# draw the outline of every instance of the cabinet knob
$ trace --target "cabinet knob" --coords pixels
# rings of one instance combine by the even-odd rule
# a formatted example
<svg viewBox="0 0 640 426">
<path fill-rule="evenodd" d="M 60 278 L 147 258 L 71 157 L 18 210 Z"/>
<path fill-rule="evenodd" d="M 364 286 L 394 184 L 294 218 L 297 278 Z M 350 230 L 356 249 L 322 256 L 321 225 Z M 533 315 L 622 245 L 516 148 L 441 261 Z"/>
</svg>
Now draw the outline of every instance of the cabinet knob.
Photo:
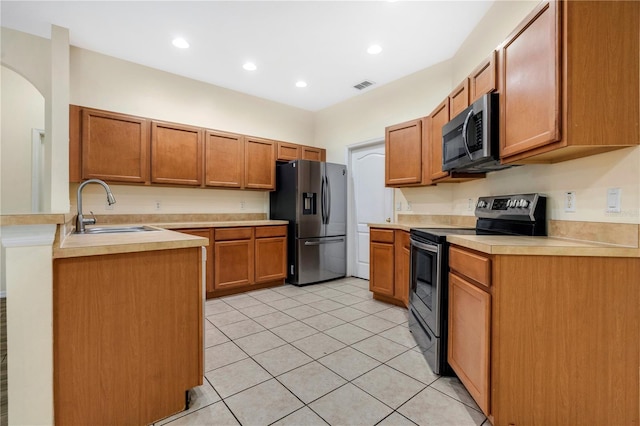
<svg viewBox="0 0 640 426">
<path fill-rule="evenodd" d="M 390 223 L 391 221 L 390 217 L 388 217 L 387 219 L 386 217 L 386 222 Z"/>
</svg>

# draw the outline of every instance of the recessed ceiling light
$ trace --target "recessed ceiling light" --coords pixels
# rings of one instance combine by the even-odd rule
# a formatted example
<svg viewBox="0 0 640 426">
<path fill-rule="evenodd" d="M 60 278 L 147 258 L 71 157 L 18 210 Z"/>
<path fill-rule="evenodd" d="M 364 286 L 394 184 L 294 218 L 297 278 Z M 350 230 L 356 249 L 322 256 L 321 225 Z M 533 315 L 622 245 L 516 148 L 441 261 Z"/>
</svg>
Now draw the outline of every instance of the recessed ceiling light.
<svg viewBox="0 0 640 426">
<path fill-rule="evenodd" d="M 246 62 L 243 66 L 244 69 L 248 71 L 254 71 L 258 68 L 257 67 L 254 63 L 250 62 Z"/>
<path fill-rule="evenodd" d="M 296 87 L 302 88 L 307 87 L 307 83 L 304 81 L 299 81 L 295 83 Z"/>
<path fill-rule="evenodd" d="M 377 45 L 373 44 L 375 45 L 371 45 L 367 50 L 368 53 L 373 55 L 378 54 L 382 51 L 382 50 L 381 46 Z"/>
<path fill-rule="evenodd" d="M 172 44 L 176 47 L 183 49 L 189 48 L 190 45 L 189 44 L 185 39 L 181 38 L 175 38 L 172 42 Z"/>
</svg>

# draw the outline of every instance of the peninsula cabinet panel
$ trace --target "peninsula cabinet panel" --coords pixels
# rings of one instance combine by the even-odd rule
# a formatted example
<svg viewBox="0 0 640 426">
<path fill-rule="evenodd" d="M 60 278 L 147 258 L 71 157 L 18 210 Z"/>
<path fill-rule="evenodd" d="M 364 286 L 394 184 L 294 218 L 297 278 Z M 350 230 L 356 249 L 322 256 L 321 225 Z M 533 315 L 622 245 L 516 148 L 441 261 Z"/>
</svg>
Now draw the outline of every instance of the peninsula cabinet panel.
<svg viewBox="0 0 640 426">
<path fill-rule="evenodd" d="M 497 75 L 496 71 L 497 57 L 497 52 L 493 51 L 488 58 L 472 71 L 469 77 L 469 104 L 471 104 L 481 97 L 482 95 L 493 92 L 497 89 Z"/>
<path fill-rule="evenodd" d="M 627 146 L 637 145 L 640 140 L 639 122 L 640 108 L 639 96 L 640 2 L 630 1 L 545 1 L 537 7 L 499 48 L 500 132 L 502 161 L 519 164 L 563 161 Z"/>
<path fill-rule="evenodd" d="M 150 424 L 185 409 L 185 391 L 202 384 L 203 369 L 201 247 L 58 259 L 53 261 L 53 382 L 55 423 L 59 425 L 134 425 Z"/>
<path fill-rule="evenodd" d="M 151 128 L 151 183 L 158 183 L 197 186 L 202 185 L 203 153 L 203 129 L 175 124 L 153 121 Z"/>
<path fill-rule="evenodd" d="M 240 135 L 220 132 L 207 131 L 205 137 L 205 185 L 215 187 L 243 188 L 244 161 L 244 137 Z"/>
<path fill-rule="evenodd" d="M 250 189 L 275 190 L 275 142 L 264 139 L 246 137 L 245 146 L 244 177 L 244 187 Z"/>
<path fill-rule="evenodd" d="M 97 178 L 112 182 L 149 183 L 149 122 L 145 119 L 127 115 L 89 109 L 84 108 L 82 114 L 82 179 Z"/>
<path fill-rule="evenodd" d="M 422 180 L 422 121 L 419 119 L 391 126 L 385 128 L 385 182 L 386 186 L 399 186 L 420 184 Z"/>
<path fill-rule="evenodd" d="M 211 293 L 214 291 L 214 259 L 213 228 L 201 228 L 197 229 L 176 229 L 175 231 L 191 235 L 207 238 L 209 239 L 209 244 L 206 248 L 206 272 L 205 285 L 207 298 L 209 298 Z"/>
<path fill-rule="evenodd" d="M 469 79 L 465 78 L 463 82 L 455 88 L 449 96 L 449 106 L 450 110 L 449 115 L 450 119 L 452 119 L 469 106 Z"/>
</svg>

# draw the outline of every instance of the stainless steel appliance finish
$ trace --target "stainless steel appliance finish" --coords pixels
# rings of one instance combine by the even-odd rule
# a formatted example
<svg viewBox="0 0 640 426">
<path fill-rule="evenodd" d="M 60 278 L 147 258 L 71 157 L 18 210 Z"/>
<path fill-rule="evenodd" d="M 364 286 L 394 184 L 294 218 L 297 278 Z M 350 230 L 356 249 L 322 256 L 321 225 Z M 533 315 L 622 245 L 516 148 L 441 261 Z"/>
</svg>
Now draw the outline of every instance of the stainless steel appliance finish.
<svg viewBox="0 0 640 426">
<path fill-rule="evenodd" d="M 475 213 L 477 219 L 475 228 L 413 228 L 410 233 L 411 242 L 409 327 L 413 336 L 434 373 L 444 375 L 453 373 L 447 362 L 448 298 L 448 244 L 446 240 L 448 235 L 457 234 L 523 235 L 536 236 L 546 235 L 546 197 L 539 194 L 514 194 L 516 195 L 481 197 L 477 200 Z"/>
<path fill-rule="evenodd" d="M 443 171 L 451 170 L 469 173 L 480 173 L 507 168 L 511 165 L 501 165 L 499 159 L 498 98 L 498 94 L 485 94 L 442 127 L 443 165 Z"/>
<path fill-rule="evenodd" d="M 85 226 L 87 225 L 96 224 L 96 218 L 91 211 L 93 217 L 90 219 L 84 218 L 82 207 L 82 191 L 84 187 L 88 184 L 92 183 L 96 183 L 102 185 L 106 192 L 107 198 L 107 203 L 110 205 L 116 203 L 115 197 L 113 195 L 109 186 L 104 181 L 97 179 L 90 179 L 83 182 L 78 186 L 77 191 L 77 212 L 75 233 L 85 233 Z"/>
<path fill-rule="evenodd" d="M 270 194 L 270 219 L 289 220 L 288 245 L 288 282 L 297 285 L 304 285 L 346 276 L 346 221 L 347 217 L 346 206 L 347 202 L 346 195 L 347 173 L 344 165 L 303 160 L 296 160 L 291 162 L 278 165 L 276 169 L 276 190 Z"/>
</svg>

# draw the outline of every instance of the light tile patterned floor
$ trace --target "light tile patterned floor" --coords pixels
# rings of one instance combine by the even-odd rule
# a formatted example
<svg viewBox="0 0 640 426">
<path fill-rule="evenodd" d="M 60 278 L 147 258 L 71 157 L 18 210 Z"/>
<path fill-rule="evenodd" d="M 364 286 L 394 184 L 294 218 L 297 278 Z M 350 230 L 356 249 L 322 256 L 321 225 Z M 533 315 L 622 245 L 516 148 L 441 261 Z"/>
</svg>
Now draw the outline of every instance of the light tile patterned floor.
<svg viewBox="0 0 640 426">
<path fill-rule="evenodd" d="M 368 289 L 368 281 L 355 278 L 344 279 L 303 287 L 288 285 L 207 301 L 205 311 L 205 383 L 192 391 L 192 405 L 190 409 L 157 423 L 157 425 L 328 425 L 480 425 L 489 423 L 457 378 L 434 376 L 418 349 L 407 327 L 407 310 L 374 300 Z"/>
</svg>

